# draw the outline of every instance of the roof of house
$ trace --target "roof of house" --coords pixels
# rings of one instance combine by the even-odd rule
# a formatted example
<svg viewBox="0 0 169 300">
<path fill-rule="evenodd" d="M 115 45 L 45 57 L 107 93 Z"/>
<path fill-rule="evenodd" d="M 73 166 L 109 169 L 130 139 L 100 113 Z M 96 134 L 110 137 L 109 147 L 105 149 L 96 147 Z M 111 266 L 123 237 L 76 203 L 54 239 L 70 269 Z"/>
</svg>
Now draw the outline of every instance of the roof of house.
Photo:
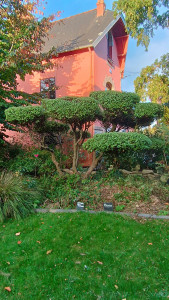
<svg viewBox="0 0 169 300">
<path fill-rule="evenodd" d="M 97 9 L 93 9 L 93 10 L 83 13 L 66 18 L 59 21 L 55 22 L 49 32 L 48 38 L 45 39 L 45 44 L 41 52 L 47 52 L 53 48 L 51 47 L 55 47 L 57 53 L 62 53 L 79 49 L 82 49 L 88 47 L 95 47 L 100 41 L 107 32 L 117 23 L 119 19 L 122 21 L 124 29 L 124 24 L 123 17 L 119 16 L 114 20 L 113 14 L 111 10 L 106 10 L 103 16 L 97 17 Z M 123 35 L 125 31 L 123 28 Z"/>
</svg>

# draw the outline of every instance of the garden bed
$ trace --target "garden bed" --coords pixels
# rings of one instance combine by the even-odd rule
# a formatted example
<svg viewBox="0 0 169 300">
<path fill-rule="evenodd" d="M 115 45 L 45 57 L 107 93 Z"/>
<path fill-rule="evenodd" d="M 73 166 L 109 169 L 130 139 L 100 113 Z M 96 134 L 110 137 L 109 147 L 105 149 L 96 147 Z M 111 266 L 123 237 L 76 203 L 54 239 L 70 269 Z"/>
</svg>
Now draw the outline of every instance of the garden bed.
<svg viewBox="0 0 169 300">
<path fill-rule="evenodd" d="M 158 181 L 151 181 L 150 179 L 139 176 L 132 177 L 132 176 L 123 177 L 119 176 L 118 179 L 116 176 L 108 174 L 106 176 L 98 178 L 94 177 L 89 180 L 81 181 L 75 180 L 67 185 L 62 183 L 62 185 L 56 181 L 56 186 L 58 186 L 58 191 L 55 189 L 54 197 L 46 200 L 42 207 L 58 209 L 61 208 L 63 209 L 68 208 L 75 209 L 78 201 L 84 202 L 86 210 L 103 211 L 103 203 L 112 202 L 115 211 L 120 211 L 134 213 L 142 213 L 162 215 L 169 215 L 169 187 L 167 184 L 163 184 Z M 59 196 L 57 194 L 59 190 Z"/>
</svg>

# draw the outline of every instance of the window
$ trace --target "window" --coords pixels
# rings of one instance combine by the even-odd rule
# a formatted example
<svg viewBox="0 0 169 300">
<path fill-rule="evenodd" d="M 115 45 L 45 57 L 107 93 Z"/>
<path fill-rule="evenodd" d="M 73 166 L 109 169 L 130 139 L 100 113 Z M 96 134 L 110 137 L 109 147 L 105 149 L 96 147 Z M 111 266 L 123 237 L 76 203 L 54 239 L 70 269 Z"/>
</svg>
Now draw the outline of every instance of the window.
<svg viewBox="0 0 169 300">
<path fill-rule="evenodd" d="M 110 65 L 113 66 L 112 53 L 113 40 L 112 33 L 110 30 L 108 33 L 108 38 L 107 53 L 107 59 Z"/>
<path fill-rule="evenodd" d="M 95 124 L 94 129 L 94 135 L 97 134 L 101 134 L 105 132 L 105 129 L 103 127 L 99 126 L 96 126 Z"/>
<path fill-rule="evenodd" d="M 55 83 L 55 79 L 54 77 L 52 78 L 47 78 L 40 81 L 40 91 L 42 94 L 43 98 L 55 99 L 56 98 Z"/>
<path fill-rule="evenodd" d="M 112 83 L 108 82 L 106 84 L 106 89 L 109 90 L 113 90 L 113 88 Z"/>
</svg>

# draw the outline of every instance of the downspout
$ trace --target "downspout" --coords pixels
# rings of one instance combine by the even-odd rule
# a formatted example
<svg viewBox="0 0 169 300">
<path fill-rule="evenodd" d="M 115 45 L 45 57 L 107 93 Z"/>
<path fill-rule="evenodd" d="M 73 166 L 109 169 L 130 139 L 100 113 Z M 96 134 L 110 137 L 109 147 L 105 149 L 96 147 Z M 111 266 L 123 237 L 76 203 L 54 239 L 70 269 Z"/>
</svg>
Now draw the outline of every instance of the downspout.
<svg viewBox="0 0 169 300">
<path fill-rule="evenodd" d="M 90 79 L 89 88 L 90 92 L 92 92 L 94 88 L 94 86 L 93 79 L 94 81 L 93 74 L 93 50 L 92 52 L 91 47 L 89 47 L 88 50 L 89 50 L 90 58 Z"/>
</svg>

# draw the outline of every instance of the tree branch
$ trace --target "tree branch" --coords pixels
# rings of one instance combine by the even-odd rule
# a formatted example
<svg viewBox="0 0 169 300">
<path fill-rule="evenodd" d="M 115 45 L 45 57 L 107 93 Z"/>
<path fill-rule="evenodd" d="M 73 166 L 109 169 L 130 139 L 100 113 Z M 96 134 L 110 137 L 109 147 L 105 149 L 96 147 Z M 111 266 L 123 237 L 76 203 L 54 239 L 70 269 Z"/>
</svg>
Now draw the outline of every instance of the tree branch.
<svg viewBox="0 0 169 300">
<path fill-rule="evenodd" d="M 102 158 L 103 154 L 104 153 L 100 153 L 100 154 L 96 159 L 96 152 L 94 152 L 93 155 L 93 160 L 91 165 L 87 171 L 84 175 L 83 178 L 86 179 L 92 172 L 96 167 L 101 158 Z"/>
</svg>

